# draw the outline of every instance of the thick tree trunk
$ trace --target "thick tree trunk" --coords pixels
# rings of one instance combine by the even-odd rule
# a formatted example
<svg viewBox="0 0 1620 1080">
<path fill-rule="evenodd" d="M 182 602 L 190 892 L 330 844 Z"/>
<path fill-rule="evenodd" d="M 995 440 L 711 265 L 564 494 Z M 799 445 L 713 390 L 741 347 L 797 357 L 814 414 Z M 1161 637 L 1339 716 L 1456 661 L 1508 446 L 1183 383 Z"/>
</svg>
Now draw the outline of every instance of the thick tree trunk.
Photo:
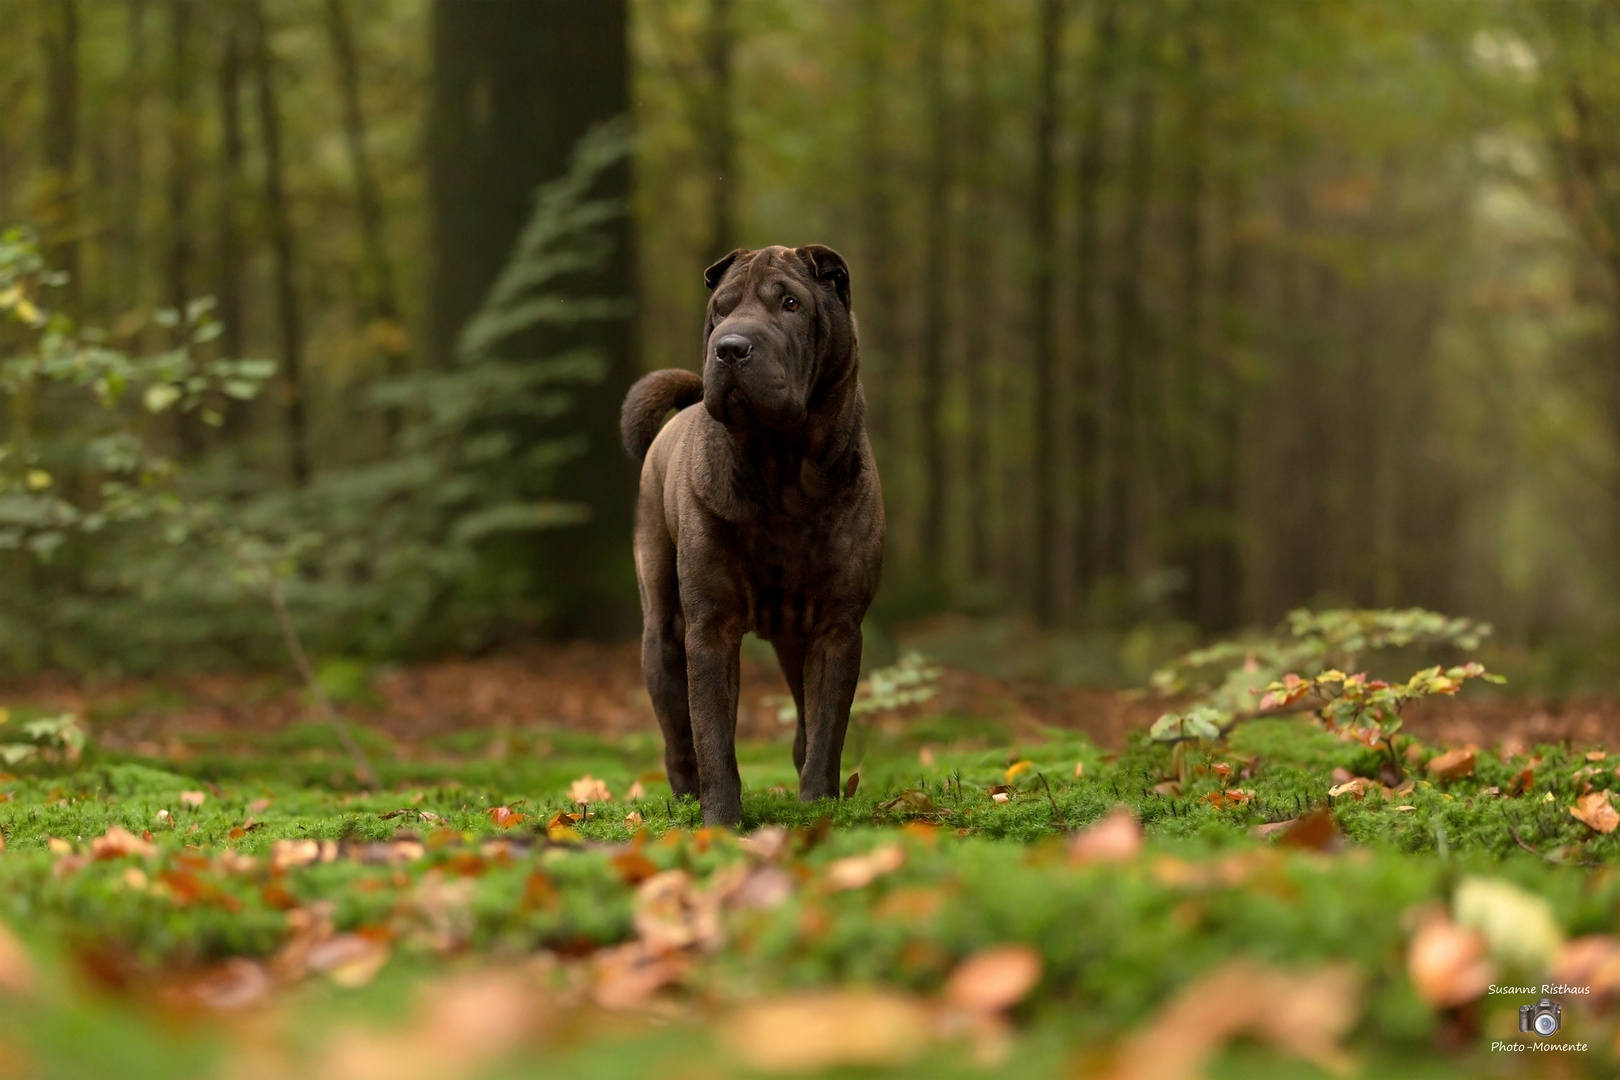
<svg viewBox="0 0 1620 1080">
<path fill-rule="evenodd" d="M 1034 464 L 1032 479 L 1034 509 L 1031 579 L 1034 612 L 1041 621 L 1051 623 L 1058 612 L 1060 583 L 1054 559 L 1057 497 L 1056 447 L 1060 405 L 1057 399 L 1054 317 L 1055 258 L 1053 228 L 1055 217 L 1055 174 L 1054 159 L 1058 109 L 1056 83 L 1063 14 L 1063 0 L 1042 0 L 1040 7 L 1040 53 L 1034 134 L 1036 158 L 1031 208 L 1032 274 L 1031 278 L 1032 366 L 1034 377 Z"/>
<path fill-rule="evenodd" d="M 265 176 L 265 208 L 274 260 L 273 274 L 278 312 L 278 332 L 289 474 L 295 486 L 304 487 L 311 475 L 308 445 L 301 305 L 296 284 L 296 246 L 285 184 L 280 115 L 277 98 L 276 67 L 270 45 L 270 32 L 261 2 L 253 0 L 245 8 L 251 31 L 258 119 L 263 148 Z"/>
<path fill-rule="evenodd" d="M 1077 588 L 1081 601 L 1089 603 L 1098 574 L 1100 495 L 1102 490 L 1100 422 L 1103 362 L 1097 310 L 1101 288 L 1099 195 L 1105 172 L 1107 96 L 1112 86 L 1117 34 L 1117 5 L 1111 0 L 1103 0 L 1095 7 L 1081 132 L 1076 186 L 1075 319 L 1076 345 L 1076 430 L 1074 470 L 1078 501 Z"/>
<path fill-rule="evenodd" d="M 709 0 L 706 54 L 709 96 L 705 119 L 705 141 L 710 179 L 710 236 L 705 257 L 712 262 L 737 247 L 735 153 L 736 136 L 733 110 L 732 69 L 733 68 L 735 0 Z"/>
<path fill-rule="evenodd" d="M 403 373 L 407 357 L 406 339 L 401 326 L 393 265 L 387 250 L 381 193 L 370 161 L 361 99 L 359 50 L 356 44 L 347 0 L 327 0 L 325 12 L 328 37 L 337 69 L 346 148 L 353 177 L 362 251 L 361 319 L 366 327 L 366 341 L 381 353 L 383 371 L 392 378 Z M 399 432 L 401 417 L 396 408 L 385 413 L 386 431 L 391 444 Z"/>
<path fill-rule="evenodd" d="M 948 6 L 938 2 L 927 9 L 928 26 L 924 67 L 924 91 L 929 114 L 930 150 L 927 185 L 927 213 L 922 280 L 924 284 L 924 330 L 919 387 L 920 454 L 925 476 L 919 541 L 926 574 L 937 581 L 944 568 L 947 465 L 943 430 L 942 399 L 946 378 L 944 355 L 948 318 L 946 308 L 950 274 L 950 188 L 953 168 L 951 112 L 944 79 L 944 55 Z"/>
<path fill-rule="evenodd" d="M 66 287 L 65 307 L 77 316 L 82 289 L 80 278 L 78 147 L 79 79 L 79 8 L 77 0 L 58 0 L 41 10 L 46 20 L 42 35 L 46 83 L 44 129 L 42 135 L 45 163 L 44 197 L 38 211 L 50 266 L 71 275 Z"/>
<path fill-rule="evenodd" d="M 176 0 L 169 6 L 170 26 L 170 53 L 168 59 L 168 142 L 169 158 L 167 180 L 168 234 L 165 301 L 173 307 L 182 309 L 191 297 L 190 278 L 194 253 L 190 204 L 194 170 L 195 128 L 191 97 L 193 81 L 193 35 L 195 8 L 193 0 Z"/>
<path fill-rule="evenodd" d="M 433 66 L 429 141 L 430 283 L 427 352 L 431 363 L 451 366 L 461 326 L 478 309 L 530 214 L 533 189 L 565 171 L 574 143 L 597 123 L 627 113 L 629 106 L 627 6 L 624 0 L 521 0 L 482 4 L 437 0 L 432 10 Z M 609 363 L 602 381 L 573 392 L 574 408 L 536 437 L 583 439 L 587 450 L 562 469 L 554 496 L 590 505 L 594 514 L 587 524 L 540 533 L 525 559 L 539 573 L 553 633 L 616 637 L 634 630 L 637 594 L 630 551 L 631 521 L 637 473 L 617 443 L 617 419 L 625 392 L 639 370 L 632 319 L 525 337 L 525 354 L 544 357 L 576 344 L 601 348 Z M 616 223 L 615 251 L 602 271 L 573 283 L 583 294 L 632 298 L 635 290 L 633 230 L 628 212 Z M 598 192 L 628 201 L 631 177 L 628 161 L 603 180 Z"/>
<path fill-rule="evenodd" d="M 1163 399 L 1167 422 L 1160 433 L 1167 450 L 1163 488 L 1166 497 L 1165 516 L 1176 532 L 1170 539 L 1170 557 L 1186 574 L 1186 589 L 1179 598 L 1182 614 L 1192 617 L 1203 607 L 1197 590 L 1210 584 L 1198 575 L 1199 551 L 1207 542 L 1207 524 L 1212 516 L 1209 468 L 1212 436 L 1203 407 L 1206 358 L 1204 344 L 1204 241 L 1203 216 L 1208 148 L 1205 130 L 1207 116 L 1198 13 L 1196 5 L 1184 24 L 1182 85 L 1181 136 L 1177 141 L 1182 160 L 1176 214 L 1180 287 L 1177 339 L 1169 352 L 1168 384 Z"/>
</svg>

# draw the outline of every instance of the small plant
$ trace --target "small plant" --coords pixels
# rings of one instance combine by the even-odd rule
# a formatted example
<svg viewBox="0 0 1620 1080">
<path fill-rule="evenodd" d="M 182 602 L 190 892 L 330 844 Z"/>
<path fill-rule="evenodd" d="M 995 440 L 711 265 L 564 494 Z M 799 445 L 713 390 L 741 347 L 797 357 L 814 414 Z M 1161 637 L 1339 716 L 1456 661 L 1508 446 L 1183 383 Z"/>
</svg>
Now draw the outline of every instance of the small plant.
<svg viewBox="0 0 1620 1080">
<path fill-rule="evenodd" d="M 936 695 L 940 669 L 928 663 L 924 657 L 916 653 L 905 653 L 895 664 L 874 670 L 859 683 L 850 711 L 851 719 L 893 711 L 929 700 Z M 764 698 L 765 704 L 776 706 L 778 720 L 784 724 L 793 724 L 797 718 L 796 706 L 791 696 L 781 695 Z"/>
<path fill-rule="evenodd" d="M 1417 609 L 1400 610 L 1293 611 L 1272 638 L 1248 642 L 1234 640 L 1191 652 L 1154 674 L 1151 686 L 1162 694 L 1194 694 L 1202 698 L 1186 710 L 1164 714 L 1150 728 L 1152 740 L 1173 744 L 1177 767 L 1183 766 L 1188 742 L 1210 747 L 1222 741 L 1237 723 L 1262 716 L 1310 712 L 1329 730 L 1388 754 L 1394 770 L 1401 771 L 1393 746 L 1404 706 L 1417 699 L 1457 693 L 1469 680 L 1505 681 L 1476 662 L 1446 668 L 1430 666 L 1401 683 L 1370 678 L 1364 670 L 1353 674 L 1365 652 L 1393 648 L 1436 645 L 1471 651 L 1492 631 L 1489 625 Z"/>
<path fill-rule="evenodd" d="M 58 716 L 11 724 L 7 709 L 0 709 L 0 759 L 6 767 L 12 767 L 28 762 L 36 761 L 55 765 L 76 763 L 86 745 L 87 737 L 75 713 L 65 713 Z"/>
</svg>

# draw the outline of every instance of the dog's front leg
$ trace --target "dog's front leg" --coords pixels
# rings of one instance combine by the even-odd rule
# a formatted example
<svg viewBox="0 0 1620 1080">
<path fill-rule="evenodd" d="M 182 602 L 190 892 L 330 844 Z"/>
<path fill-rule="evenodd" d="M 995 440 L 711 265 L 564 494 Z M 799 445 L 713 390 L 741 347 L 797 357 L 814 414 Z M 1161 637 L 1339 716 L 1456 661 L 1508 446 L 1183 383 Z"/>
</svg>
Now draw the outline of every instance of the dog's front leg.
<svg viewBox="0 0 1620 1080">
<path fill-rule="evenodd" d="M 744 628 L 741 617 L 711 615 L 687 620 L 686 649 L 691 724 L 698 762 L 699 795 L 704 825 L 736 827 L 741 821 L 740 779 L 735 751 L 735 730 L 739 688 L 739 651 Z"/>
<path fill-rule="evenodd" d="M 811 640 L 805 659 L 804 691 L 807 746 L 801 774 L 800 795 L 802 801 L 837 797 L 840 791 L 841 757 L 851 706 L 859 678 L 862 649 L 862 633 L 858 623 L 837 625 Z"/>
</svg>

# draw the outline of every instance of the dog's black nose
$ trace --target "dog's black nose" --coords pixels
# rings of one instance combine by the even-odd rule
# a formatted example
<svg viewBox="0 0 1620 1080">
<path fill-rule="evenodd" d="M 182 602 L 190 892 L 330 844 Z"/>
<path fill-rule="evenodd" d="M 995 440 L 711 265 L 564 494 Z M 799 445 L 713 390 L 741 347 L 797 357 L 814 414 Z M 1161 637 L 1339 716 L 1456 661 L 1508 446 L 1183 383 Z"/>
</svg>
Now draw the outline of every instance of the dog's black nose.
<svg viewBox="0 0 1620 1080">
<path fill-rule="evenodd" d="M 740 334 L 728 334 L 717 340 L 714 346 L 715 356 L 717 360 L 723 363 L 739 363 L 747 359 L 751 353 L 752 344 L 746 337 Z"/>
</svg>

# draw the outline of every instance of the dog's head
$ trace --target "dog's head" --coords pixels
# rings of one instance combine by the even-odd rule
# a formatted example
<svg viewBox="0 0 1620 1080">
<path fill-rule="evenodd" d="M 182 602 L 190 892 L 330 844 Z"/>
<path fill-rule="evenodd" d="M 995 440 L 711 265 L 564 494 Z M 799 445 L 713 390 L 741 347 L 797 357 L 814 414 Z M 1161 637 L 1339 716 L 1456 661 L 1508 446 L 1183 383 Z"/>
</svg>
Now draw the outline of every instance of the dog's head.
<svg viewBox="0 0 1620 1080">
<path fill-rule="evenodd" d="M 705 330 L 704 405 L 712 417 L 733 431 L 757 424 L 781 432 L 802 426 L 824 390 L 848 378 L 856 361 L 848 266 L 842 256 L 823 244 L 795 248 L 773 247 L 752 251 L 738 248 L 705 271 L 705 282 L 712 290 Z"/>
</svg>

